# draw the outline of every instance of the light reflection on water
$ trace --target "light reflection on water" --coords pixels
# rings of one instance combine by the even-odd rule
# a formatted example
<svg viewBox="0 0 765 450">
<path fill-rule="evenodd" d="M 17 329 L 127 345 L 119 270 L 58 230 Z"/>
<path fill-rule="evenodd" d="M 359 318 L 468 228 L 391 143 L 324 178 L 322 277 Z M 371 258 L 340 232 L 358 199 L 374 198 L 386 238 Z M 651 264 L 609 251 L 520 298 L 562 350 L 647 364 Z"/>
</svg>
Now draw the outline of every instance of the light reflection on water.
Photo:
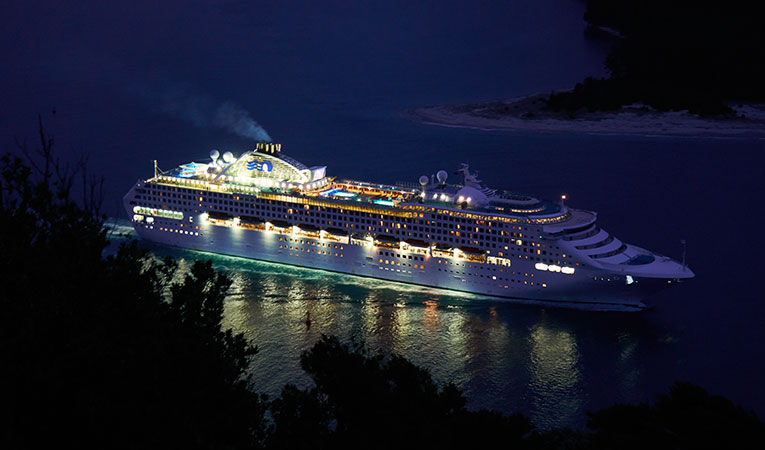
<svg viewBox="0 0 765 450">
<path fill-rule="evenodd" d="M 655 352 L 658 346 L 672 349 L 672 343 L 661 338 L 645 322 L 645 314 L 603 313 L 549 309 L 488 299 L 461 293 L 417 287 L 320 271 L 151 245 L 155 254 L 175 256 L 185 268 L 195 259 L 212 259 L 215 266 L 229 274 L 232 283 L 225 310 L 224 325 L 244 334 L 259 350 L 250 367 L 255 389 L 271 396 L 277 395 L 284 384 L 291 383 L 306 388 L 311 382 L 299 367 L 300 354 L 311 347 L 323 334 L 337 335 L 344 341 L 363 342 L 371 352 L 396 353 L 429 370 L 439 383 L 453 382 L 467 394 L 470 407 L 496 409 L 506 413 L 523 412 L 539 427 L 582 426 L 586 412 L 619 401 L 644 400 L 637 391 L 641 388 L 641 341 L 648 339 L 653 345 L 650 351 Z M 313 320 L 310 328 L 304 323 L 308 312 Z M 625 331 L 636 327 L 644 329 L 641 334 Z"/>
<path fill-rule="evenodd" d="M 531 417 L 534 422 L 541 422 L 554 415 L 558 415 L 562 421 L 568 423 L 576 419 L 571 415 L 581 411 L 582 398 L 580 385 L 581 377 L 579 363 L 579 350 L 574 336 L 568 331 L 549 327 L 544 320 L 532 329 L 529 337 L 530 343 L 530 359 L 528 367 L 530 379 L 530 388 L 534 407 L 531 413 Z"/>
</svg>

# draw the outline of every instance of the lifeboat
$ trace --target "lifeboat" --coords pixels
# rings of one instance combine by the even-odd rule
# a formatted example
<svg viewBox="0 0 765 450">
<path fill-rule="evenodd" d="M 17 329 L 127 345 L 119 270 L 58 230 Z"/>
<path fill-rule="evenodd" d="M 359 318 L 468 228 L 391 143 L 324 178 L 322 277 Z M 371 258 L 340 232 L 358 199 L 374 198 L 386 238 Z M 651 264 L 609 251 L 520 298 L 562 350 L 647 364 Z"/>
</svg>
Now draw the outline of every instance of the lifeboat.
<svg viewBox="0 0 765 450">
<path fill-rule="evenodd" d="M 240 224 L 253 225 L 253 226 L 260 225 L 264 224 L 265 220 L 251 216 L 244 215 L 239 217 Z"/>
<path fill-rule="evenodd" d="M 389 235 L 381 234 L 377 234 L 374 239 L 375 245 L 380 247 L 395 248 L 399 248 L 399 239 Z"/>
<path fill-rule="evenodd" d="M 403 241 L 408 245 L 408 246 L 418 248 L 424 249 L 428 249 L 430 247 L 428 243 L 424 241 L 415 239 L 407 239 Z"/>
<path fill-rule="evenodd" d="M 344 237 L 349 235 L 348 231 L 338 228 L 329 227 L 324 230 L 326 234 L 327 233 L 335 236 Z"/>
<path fill-rule="evenodd" d="M 281 220 L 272 220 L 270 222 L 273 227 L 278 228 L 286 229 L 292 227 L 292 224 L 289 222 Z"/>
<path fill-rule="evenodd" d="M 207 213 L 208 215 L 208 219 L 218 220 L 221 221 L 227 221 L 233 219 L 233 216 L 229 214 L 221 212 L 213 211 L 211 211 Z"/>
</svg>

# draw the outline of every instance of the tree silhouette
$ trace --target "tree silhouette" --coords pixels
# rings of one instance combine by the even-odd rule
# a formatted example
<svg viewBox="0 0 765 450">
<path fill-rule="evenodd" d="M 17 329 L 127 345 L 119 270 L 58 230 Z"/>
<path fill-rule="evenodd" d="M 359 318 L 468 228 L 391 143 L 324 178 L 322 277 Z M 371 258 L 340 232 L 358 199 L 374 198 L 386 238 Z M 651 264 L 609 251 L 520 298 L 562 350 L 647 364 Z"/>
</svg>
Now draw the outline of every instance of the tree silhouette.
<svg viewBox="0 0 765 450">
<path fill-rule="evenodd" d="M 718 449 L 725 448 L 748 449 L 761 449 L 765 444 L 765 426 L 756 416 L 722 397 L 709 395 L 704 389 L 687 382 L 677 382 L 670 389 L 668 395 L 659 395 L 655 404 L 616 405 L 590 414 L 588 425 L 593 431 L 590 437 L 592 449 L 643 449 L 647 447 L 665 449 Z"/>
<path fill-rule="evenodd" d="M 547 104 L 551 109 L 573 111 L 583 108 L 591 110 L 611 110 L 619 106 L 640 102 L 661 110 L 687 110 L 702 115 L 730 114 L 732 110 L 725 103 L 733 101 L 765 102 L 765 87 L 761 81 L 765 76 L 765 28 L 761 25 L 755 2 L 736 0 L 725 2 L 642 0 L 588 0 L 585 18 L 590 27 L 605 27 L 618 32 L 620 36 L 614 43 L 605 61 L 608 78 L 590 80 L 578 85 L 571 91 L 551 95 Z"/>
<path fill-rule="evenodd" d="M 227 448 L 256 446 L 264 439 L 264 402 L 249 387 L 244 371 L 256 350 L 241 336 L 220 328 L 224 299 L 231 280 L 213 270 L 210 262 L 196 262 L 187 274 L 179 275 L 177 264 L 171 260 L 159 261 L 133 243 L 122 246 L 115 254 L 103 257 L 108 231 L 87 197 L 80 204 L 71 197 L 75 187 L 88 195 L 95 191 L 76 165 L 70 171 L 54 157 L 52 141 L 40 125 L 39 160 L 28 165 L 18 157 L 6 154 L 0 161 L 0 247 L 3 288 L 0 292 L 0 362 L 4 417 L 0 437 L 3 448 L 38 447 L 52 442 L 80 447 L 132 448 L 141 447 Z M 87 185 L 76 185 L 81 178 Z"/>
<path fill-rule="evenodd" d="M 335 337 L 322 336 L 321 340 L 301 355 L 301 366 L 311 377 L 316 385 L 312 390 L 300 391 L 293 387 L 287 387 L 272 408 L 280 414 L 274 414 L 275 449 L 288 444 L 301 447 L 328 448 L 390 448 L 403 447 L 454 448 L 478 447 L 500 443 L 506 448 L 528 448 L 534 441 L 527 439 L 533 430 L 532 422 L 520 415 L 506 417 L 499 413 L 490 411 L 469 411 L 463 394 L 452 383 L 440 388 L 427 371 L 396 355 L 384 358 L 380 355 L 370 355 L 359 345 L 344 345 Z M 288 441 L 285 437 L 301 436 L 301 442 Z"/>
</svg>

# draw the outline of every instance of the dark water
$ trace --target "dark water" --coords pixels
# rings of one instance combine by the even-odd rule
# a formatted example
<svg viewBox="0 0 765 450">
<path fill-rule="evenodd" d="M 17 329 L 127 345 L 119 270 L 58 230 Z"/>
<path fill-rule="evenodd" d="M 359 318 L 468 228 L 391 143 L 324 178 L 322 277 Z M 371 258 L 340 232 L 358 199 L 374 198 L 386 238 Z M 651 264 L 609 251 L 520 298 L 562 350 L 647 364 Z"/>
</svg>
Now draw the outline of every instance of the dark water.
<svg viewBox="0 0 765 450">
<path fill-rule="evenodd" d="M 374 350 L 395 351 L 430 369 L 438 381 L 454 381 L 467 392 L 471 406 L 528 413 L 539 426 L 581 425 L 584 412 L 618 402 L 647 401 L 677 379 L 690 380 L 765 414 L 763 328 L 765 313 L 759 280 L 763 250 L 761 210 L 763 140 L 670 138 L 493 132 L 428 126 L 410 121 L 402 112 L 413 106 L 515 96 L 569 86 L 587 75 L 600 75 L 607 44 L 583 37 L 582 3 L 572 0 L 501 2 L 474 7 L 471 2 L 391 3 L 375 8 L 344 2 L 322 4 L 229 2 L 189 4 L 178 2 L 133 2 L 123 8 L 97 3 L 75 6 L 41 2 L 7 7 L 1 41 L 0 142 L 3 150 L 13 150 L 14 135 L 33 143 L 36 113 L 42 113 L 64 154 L 89 153 L 91 171 L 106 175 L 105 210 L 120 217 L 120 197 L 137 178 L 149 175 L 154 157 L 163 168 L 205 156 L 211 147 L 240 152 L 252 144 L 211 124 L 206 111 L 230 100 L 242 106 L 297 158 L 310 165 L 326 163 L 332 175 L 389 182 L 414 179 L 468 161 L 488 184 L 551 198 L 567 192 L 571 205 L 598 211 L 602 227 L 627 241 L 677 258 L 680 238 L 688 241 L 688 260 L 698 278 L 655 297 L 656 309 L 640 314 L 604 313 L 540 308 L 227 257 L 212 257 L 217 266 L 231 271 L 235 283 L 227 310 L 228 323 L 250 336 L 261 350 L 251 367 L 263 392 L 276 393 L 285 382 L 308 383 L 298 366 L 299 354 L 325 332 L 364 341 Z M 157 248 L 188 260 L 210 256 Z M 174 110 L 180 97 L 196 116 Z M 315 322 L 308 331 L 301 322 L 308 310 Z"/>
</svg>

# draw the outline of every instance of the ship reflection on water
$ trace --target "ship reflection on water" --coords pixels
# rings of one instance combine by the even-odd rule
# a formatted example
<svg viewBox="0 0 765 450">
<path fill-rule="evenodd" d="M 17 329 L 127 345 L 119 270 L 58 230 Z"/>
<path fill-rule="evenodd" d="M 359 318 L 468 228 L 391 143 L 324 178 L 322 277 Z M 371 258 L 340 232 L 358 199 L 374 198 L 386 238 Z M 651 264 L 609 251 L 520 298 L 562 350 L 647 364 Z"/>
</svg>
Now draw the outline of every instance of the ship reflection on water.
<svg viewBox="0 0 765 450">
<path fill-rule="evenodd" d="M 371 353 L 400 354 L 419 366 L 427 368 L 439 383 L 453 382 L 467 395 L 469 407 L 494 409 L 509 414 L 522 411 L 540 428 L 584 425 L 587 412 L 619 402 L 636 402 L 650 399 L 646 391 L 658 392 L 673 381 L 673 373 L 663 374 L 657 386 L 647 384 L 645 365 L 658 358 L 660 364 L 670 367 L 678 358 L 675 338 L 666 329 L 657 331 L 644 314 L 614 313 L 552 309 L 494 300 L 477 296 L 288 266 L 159 246 L 151 246 L 157 256 L 169 255 L 178 258 L 181 268 L 187 268 L 194 259 L 212 259 L 215 267 L 226 272 L 233 280 L 226 303 L 224 325 L 244 334 L 259 350 L 250 367 L 255 389 L 274 397 L 287 382 L 306 388 L 312 383 L 300 367 L 300 354 L 311 347 L 323 334 L 336 335 L 346 342 L 362 343 Z M 312 322 L 309 328 L 304 321 L 309 312 Z"/>
</svg>

